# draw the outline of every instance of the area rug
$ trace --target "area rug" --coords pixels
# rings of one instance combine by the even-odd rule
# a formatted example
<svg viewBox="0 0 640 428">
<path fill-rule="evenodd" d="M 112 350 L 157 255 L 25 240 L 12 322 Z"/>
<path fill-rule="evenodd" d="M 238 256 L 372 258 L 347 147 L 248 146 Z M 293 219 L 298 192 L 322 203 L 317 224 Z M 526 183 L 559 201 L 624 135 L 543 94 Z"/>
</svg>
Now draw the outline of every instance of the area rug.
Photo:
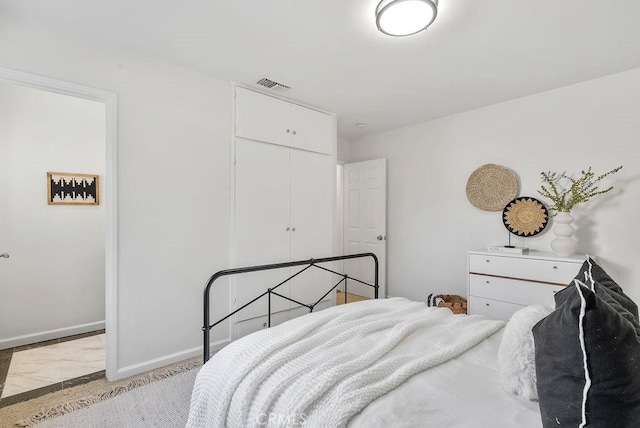
<svg viewBox="0 0 640 428">
<path fill-rule="evenodd" d="M 90 406 L 37 424 L 35 428 L 149 428 L 153 427 L 170 428 L 183 428 L 187 423 L 191 394 L 198 369 L 188 371 L 126 392 L 113 398 L 94 404 Z"/>
<path fill-rule="evenodd" d="M 98 380 L 53 393 L 24 402 L 5 407 L 0 409 L 0 428 L 31 427 L 41 422 L 60 417 L 64 417 L 72 412 L 112 401 L 137 389 L 159 383 L 163 385 L 165 380 L 169 380 L 177 376 L 188 379 L 187 373 L 194 377 L 197 370 L 202 364 L 201 357 L 191 359 L 170 365 L 136 376 L 109 383 L 104 379 Z M 76 426 L 69 423 L 61 426 L 70 428 L 75 426 L 82 427 L 100 427 L 109 425 L 96 424 L 86 425 L 82 423 Z M 193 380 L 187 394 L 190 396 Z M 177 378 L 176 382 L 184 382 Z M 169 389 L 173 386 L 168 384 Z M 188 409 L 188 398 L 186 408 Z"/>
</svg>

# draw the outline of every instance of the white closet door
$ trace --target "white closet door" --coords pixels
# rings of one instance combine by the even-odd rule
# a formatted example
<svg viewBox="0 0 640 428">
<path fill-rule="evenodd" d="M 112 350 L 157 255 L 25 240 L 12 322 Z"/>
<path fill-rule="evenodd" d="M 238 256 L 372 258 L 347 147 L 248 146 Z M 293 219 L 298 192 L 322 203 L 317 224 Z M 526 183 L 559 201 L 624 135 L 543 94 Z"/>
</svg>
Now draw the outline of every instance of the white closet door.
<svg viewBox="0 0 640 428">
<path fill-rule="evenodd" d="M 291 214 L 292 228 L 296 228 L 291 234 L 291 260 L 302 260 L 312 258 L 331 257 L 333 248 L 333 195 L 335 167 L 330 156 L 292 149 L 291 154 Z M 315 302 L 338 280 L 334 275 L 316 268 L 311 268 L 294 281 L 291 286 L 291 294 L 294 299 L 306 304 Z M 326 300 L 332 298 L 328 296 Z"/>
<path fill-rule="evenodd" d="M 235 135 L 243 138 L 289 146 L 292 134 L 291 123 L 291 103 L 238 87 L 236 88 Z"/>
<path fill-rule="evenodd" d="M 235 188 L 235 264 L 239 267 L 281 262 L 289 260 L 290 235 L 289 198 L 289 159 L 290 149 L 278 146 L 241 139 L 236 139 Z M 246 274 L 236 276 L 235 295 L 237 309 L 270 287 L 274 287 L 288 275 L 288 269 L 277 270 Z M 241 311 L 237 316 L 237 321 L 267 314 L 267 297 Z M 274 296 L 272 300 L 272 312 L 289 309 L 289 301 Z M 289 296 L 289 285 L 285 284 L 276 290 L 281 294 Z"/>
<path fill-rule="evenodd" d="M 333 139 L 335 135 L 334 116 L 327 114 L 293 104 L 291 104 L 292 125 L 293 131 L 291 146 L 295 148 L 328 154 L 332 154 L 333 143 Z"/>
</svg>

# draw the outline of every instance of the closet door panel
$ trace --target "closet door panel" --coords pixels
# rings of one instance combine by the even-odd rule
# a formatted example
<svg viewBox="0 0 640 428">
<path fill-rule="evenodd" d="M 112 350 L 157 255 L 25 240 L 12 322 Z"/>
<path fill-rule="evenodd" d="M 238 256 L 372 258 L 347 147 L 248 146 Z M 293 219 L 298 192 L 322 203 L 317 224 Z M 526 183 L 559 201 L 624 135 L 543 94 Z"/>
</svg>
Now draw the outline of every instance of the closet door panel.
<svg viewBox="0 0 640 428">
<path fill-rule="evenodd" d="M 291 195 L 291 225 L 296 230 L 291 232 L 291 260 L 299 260 L 332 256 L 333 244 L 333 187 L 335 170 L 331 156 L 291 149 L 291 158 L 290 189 Z M 334 275 L 316 268 L 311 268 L 292 283 L 291 290 L 292 298 L 307 304 L 317 301 L 337 279 Z M 328 295 L 325 300 L 332 298 Z"/>
<path fill-rule="evenodd" d="M 235 132 L 236 136 L 248 139 L 267 142 L 280 145 L 289 146 L 292 134 L 291 123 L 291 104 L 287 102 L 238 87 L 236 89 Z"/>
<path fill-rule="evenodd" d="M 334 116 L 320 112 L 293 104 L 291 104 L 292 127 L 295 132 L 292 136 L 291 147 L 327 154 L 332 154 L 333 141 L 335 132 L 334 125 Z"/>
<path fill-rule="evenodd" d="M 290 239 L 289 224 L 289 161 L 290 149 L 283 147 L 236 138 L 235 187 L 235 223 L 234 227 L 236 264 L 238 267 L 281 262 L 289 259 Z M 235 308 L 238 308 L 266 290 L 278 284 L 288 273 L 287 269 L 239 275 L 235 277 Z M 267 314 L 267 298 L 266 297 L 237 314 L 237 321 Z M 271 311 L 275 312 L 288 309 L 289 303 L 285 299 L 273 298 Z M 279 293 L 289 296 L 289 284 L 277 288 Z"/>
</svg>

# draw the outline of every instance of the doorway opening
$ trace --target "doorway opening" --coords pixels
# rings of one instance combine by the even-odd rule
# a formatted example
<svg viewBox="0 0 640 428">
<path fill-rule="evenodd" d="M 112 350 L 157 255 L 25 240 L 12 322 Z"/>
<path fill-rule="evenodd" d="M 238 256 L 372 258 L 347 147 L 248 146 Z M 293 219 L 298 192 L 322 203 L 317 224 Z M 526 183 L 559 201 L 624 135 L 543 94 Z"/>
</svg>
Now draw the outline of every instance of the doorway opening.
<svg viewBox="0 0 640 428">
<path fill-rule="evenodd" d="M 16 381 L 4 382 L 7 377 L 29 368 L 29 358 L 41 368 L 52 362 L 58 372 L 52 384 L 77 380 L 100 372 L 110 378 L 116 373 L 116 275 L 117 271 L 116 178 L 116 94 L 109 92 L 0 67 L 0 134 L 0 175 L 0 192 L 3 202 L 0 206 L 0 252 L 7 255 L 0 259 L 0 281 L 3 287 L 0 303 L 8 306 L 0 311 L 0 364 L 1 408 L 8 397 L 22 394 L 27 385 L 17 387 Z M 47 193 L 50 172 L 85 173 L 97 175 L 98 204 L 50 204 Z M 63 369 L 58 364 L 65 364 L 74 358 L 83 360 L 85 364 Z M 60 363 L 53 363 L 53 353 L 62 359 Z M 69 198 L 77 202 L 82 199 L 70 194 Z"/>
</svg>

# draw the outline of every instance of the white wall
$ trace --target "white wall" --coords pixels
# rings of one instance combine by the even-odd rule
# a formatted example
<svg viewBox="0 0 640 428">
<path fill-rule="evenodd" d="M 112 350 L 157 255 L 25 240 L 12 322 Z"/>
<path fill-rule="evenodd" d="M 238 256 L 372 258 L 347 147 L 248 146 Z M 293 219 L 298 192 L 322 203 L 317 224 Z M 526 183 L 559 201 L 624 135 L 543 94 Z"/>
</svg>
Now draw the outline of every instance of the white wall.
<svg viewBox="0 0 640 428">
<path fill-rule="evenodd" d="M 52 34 L 41 27 L 35 27 L 3 17 L 0 21 L 0 66 L 90 86 L 118 93 L 118 338 L 117 356 L 118 378 L 200 353 L 202 319 L 202 289 L 209 274 L 228 267 L 229 229 L 229 184 L 230 88 L 226 82 L 130 51 L 88 42 L 69 35 Z M 214 311 L 220 312 L 228 308 L 228 292 L 218 292 L 214 293 Z M 228 330 L 224 325 L 212 332 L 212 340 L 225 340 Z"/>
<path fill-rule="evenodd" d="M 337 138 L 337 161 L 340 163 L 348 163 L 350 158 L 350 144 L 349 140 L 342 138 Z"/>
<path fill-rule="evenodd" d="M 468 202 L 465 192 L 466 181 L 475 168 L 487 163 L 496 163 L 513 169 L 519 176 L 522 196 L 542 197 L 537 194 L 541 171 L 578 172 L 591 166 L 597 172 L 604 172 L 622 164 L 625 168 L 606 182 L 615 186 L 615 190 L 574 210 L 580 251 L 596 255 L 603 266 L 636 301 L 640 302 L 640 253 L 635 227 L 640 209 L 640 93 L 640 68 L 630 71 L 373 136 L 351 143 L 351 162 L 384 157 L 388 160 L 388 294 L 422 300 L 432 291 L 460 294 L 466 294 L 466 251 L 506 242 L 508 236 L 501 220 L 501 213 L 479 211 Z M 553 235 L 548 229 L 544 234 L 531 238 L 517 238 L 516 244 L 547 251 Z"/>
<path fill-rule="evenodd" d="M 334 238 L 334 254 L 343 254 L 343 195 L 343 169 L 342 165 L 349 162 L 350 158 L 350 143 L 349 139 L 339 138 L 337 140 L 337 164 L 338 162 L 336 180 L 337 185 L 336 194 L 336 216 Z M 336 269 L 340 272 L 344 271 L 344 262 L 339 262 Z M 344 286 L 340 285 L 339 289 L 342 290 Z"/>
<path fill-rule="evenodd" d="M 90 206 L 47 205 L 46 175 L 48 171 L 98 174 L 104 179 L 105 165 L 105 106 L 101 103 L 38 90 L 0 81 L 0 193 L 2 202 L 0 210 L 0 251 L 10 253 L 10 258 L 0 260 L 0 349 L 97 329 L 104 327 L 105 303 L 104 277 L 105 273 L 104 235 L 105 221 L 104 205 Z"/>
</svg>

